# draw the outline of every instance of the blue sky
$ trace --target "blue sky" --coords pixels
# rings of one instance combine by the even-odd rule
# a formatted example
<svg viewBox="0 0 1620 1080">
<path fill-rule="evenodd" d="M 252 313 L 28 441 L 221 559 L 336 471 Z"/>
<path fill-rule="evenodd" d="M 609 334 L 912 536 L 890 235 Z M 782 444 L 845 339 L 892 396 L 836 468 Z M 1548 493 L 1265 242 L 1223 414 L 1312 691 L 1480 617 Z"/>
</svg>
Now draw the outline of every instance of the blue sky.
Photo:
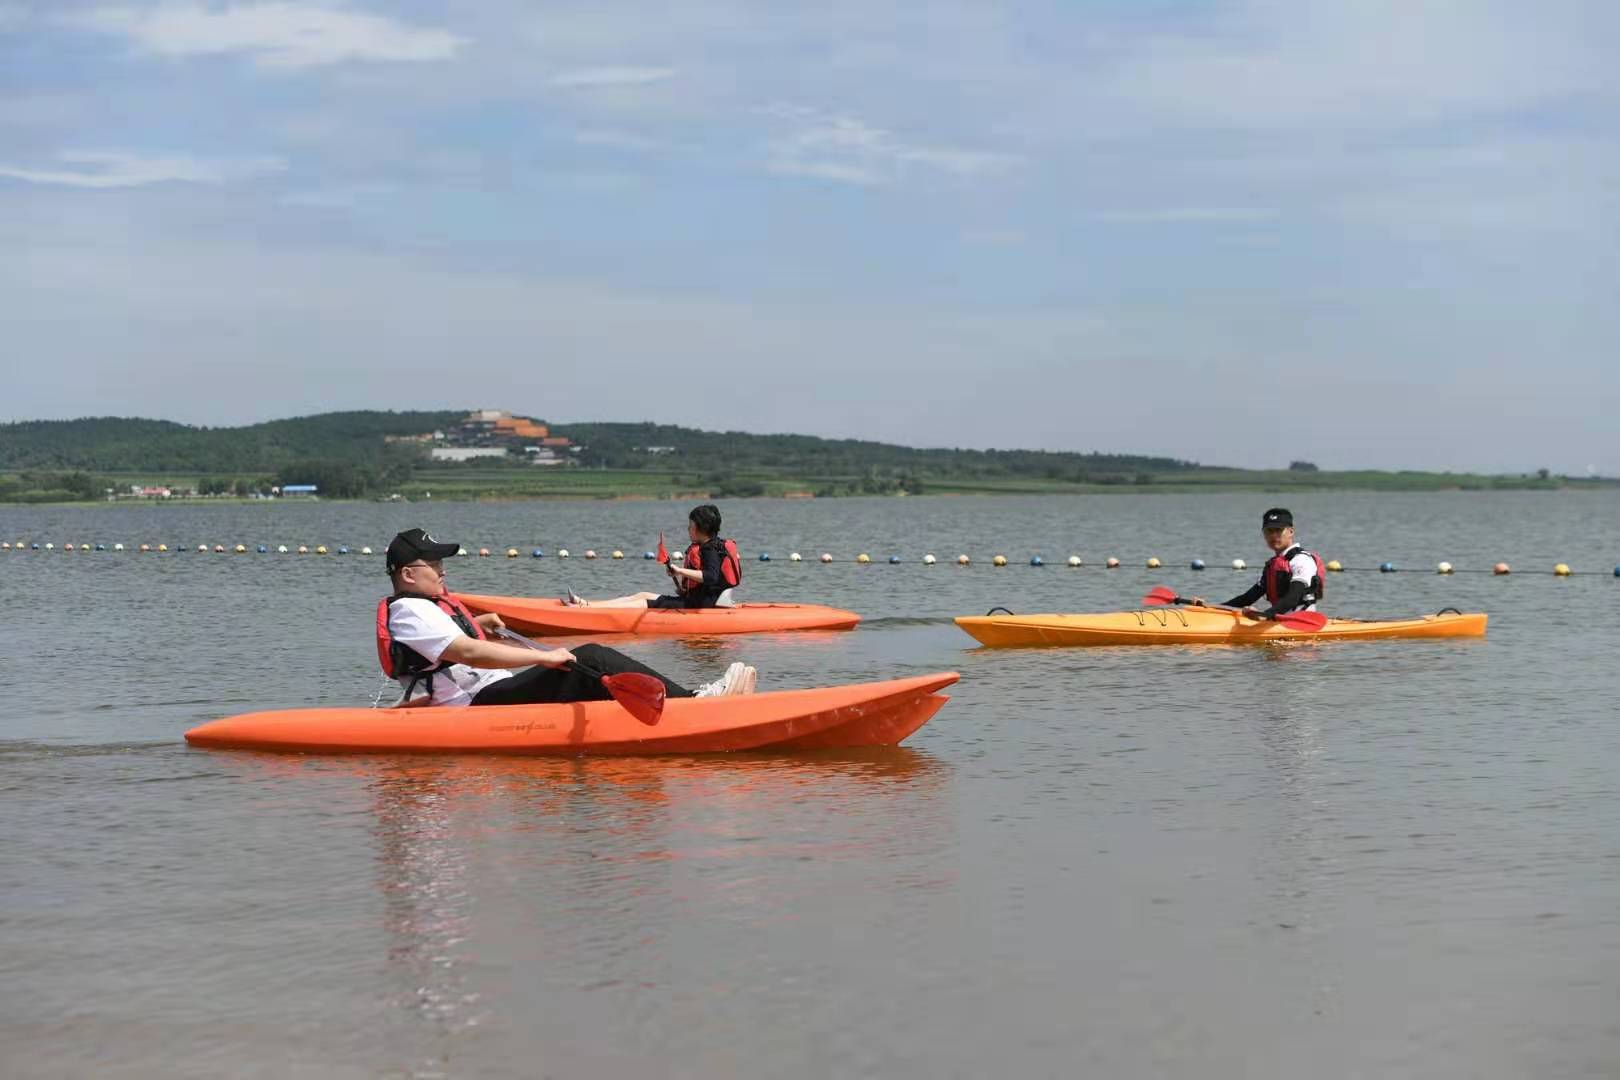
<svg viewBox="0 0 1620 1080">
<path fill-rule="evenodd" d="M 341 408 L 505 407 L 558 421 L 632 419 L 945 445 L 1150 452 L 1224 464 L 1584 471 L 1619 474 L 1620 218 L 1620 6 L 1593 2 L 1138 2 L 872 4 L 435 2 L 0 2 L 0 310 L 11 367 L 0 420 L 116 413 L 228 424 Z"/>
</svg>

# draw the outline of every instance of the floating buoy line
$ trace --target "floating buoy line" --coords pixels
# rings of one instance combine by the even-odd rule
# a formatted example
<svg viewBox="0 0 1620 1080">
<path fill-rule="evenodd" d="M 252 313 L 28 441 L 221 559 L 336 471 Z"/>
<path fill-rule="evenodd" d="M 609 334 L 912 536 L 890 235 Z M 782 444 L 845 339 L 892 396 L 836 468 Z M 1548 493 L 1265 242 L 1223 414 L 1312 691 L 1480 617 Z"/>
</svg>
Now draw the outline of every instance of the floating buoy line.
<svg viewBox="0 0 1620 1080">
<path fill-rule="evenodd" d="M 141 543 L 137 544 L 73 541 L 61 543 L 21 540 L 0 542 L 0 552 L 181 554 L 245 554 L 350 555 L 373 556 L 381 551 L 368 546 L 288 544 L 195 544 Z M 1574 568 L 1567 562 L 1557 562 L 1550 569 L 1517 570 L 1504 560 L 1488 567 L 1465 567 L 1441 560 L 1431 570 L 1400 566 L 1391 560 L 1368 566 L 1349 566 L 1336 559 L 1325 562 L 1328 573 L 1400 573 L 1425 572 L 1445 576 L 1464 574 L 1489 574 L 1495 576 L 1534 574 L 1562 577 L 1610 575 L 1610 571 Z M 865 552 L 841 560 L 830 552 L 821 552 L 811 560 L 794 550 L 786 558 L 791 564 L 814 561 L 824 565 L 848 561 L 860 566 L 884 564 L 898 565 L 912 561 L 895 552 L 878 559 Z M 519 558 L 524 552 L 517 546 L 481 547 L 459 551 L 460 556 Z M 594 549 L 585 549 L 581 556 L 587 560 L 625 561 L 628 557 L 623 549 L 613 549 L 603 557 Z M 1014 564 L 1005 553 L 994 553 L 988 561 L 992 568 L 1004 568 Z M 1147 570 L 1164 570 L 1167 565 L 1155 555 L 1136 564 Z M 1088 565 L 1079 554 L 1068 555 L 1061 564 L 1070 569 L 1081 569 Z M 1116 556 L 1108 556 L 1101 564 L 1104 569 L 1117 570 L 1127 565 Z M 968 553 L 958 553 L 952 561 L 957 567 L 971 567 L 975 562 Z M 1203 558 L 1192 558 L 1186 568 L 1203 573 L 1210 567 Z M 1039 569 L 1048 564 L 1041 554 L 1030 555 L 1026 566 Z M 526 551 L 531 560 L 548 558 L 547 550 L 534 546 Z M 925 566 L 935 566 L 941 560 L 931 551 L 916 561 Z M 1250 565 L 1240 557 L 1229 562 L 1232 571 L 1247 571 Z M 568 548 L 558 548 L 554 556 L 562 560 L 574 557 Z M 772 553 L 762 552 L 756 557 L 760 563 L 773 562 Z M 655 560 L 657 555 L 651 550 L 641 552 L 641 560 Z M 673 562 L 682 562 L 683 552 L 670 553 Z M 1620 565 L 1616 565 L 1611 575 L 1620 579 Z"/>
</svg>

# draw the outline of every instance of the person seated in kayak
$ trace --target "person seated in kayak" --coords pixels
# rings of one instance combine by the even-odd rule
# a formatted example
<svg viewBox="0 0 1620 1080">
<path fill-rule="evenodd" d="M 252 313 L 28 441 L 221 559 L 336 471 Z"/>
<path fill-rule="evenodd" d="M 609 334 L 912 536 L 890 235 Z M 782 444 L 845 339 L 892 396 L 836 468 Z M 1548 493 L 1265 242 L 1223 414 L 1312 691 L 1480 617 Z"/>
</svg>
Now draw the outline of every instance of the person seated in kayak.
<svg viewBox="0 0 1620 1080">
<path fill-rule="evenodd" d="M 1324 592 L 1325 567 L 1319 555 L 1296 544 L 1292 513 L 1284 507 L 1267 510 L 1262 519 L 1263 536 L 1273 555 L 1264 566 L 1256 584 L 1227 602 L 1224 606 L 1238 608 L 1249 618 L 1270 620 L 1283 613 L 1295 611 L 1314 611 Z M 1263 596 L 1270 605 L 1265 611 L 1253 607 Z M 1197 606 L 1207 606 L 1203 598 L 1191 597 L 1188 602 Z"/>
<path fill-rule="evenodd" d="M 639 672 L 662 680 L 668 697 L 702 697 L 752 693 L 758 676 L 753 667 L 734 662 L 721 678 L 691 691 L 619 651 L 595 644 L 539 651 L 490 639 L 491 634 L 505 629 L 499 614 L 474 615 L 447 590 L 443 560 L 458 553 L 459 544 L 438 542 L 420 528 L 399 533 L 389 544 L 385 558 L 393 593 L 378 603 L 376 643 L 384 672 L 404 684 L 406 700 L 428 696 L 434 705 L 493 705 L 607 700 L 611 697 L 597 675 Z M 574 668 L 575 661 L 595 670 L 590 675 Z"/>
<path fill-rule="evenodd" d="M 665 566 L 678 590 L 672 595 L 643 592 L 605 600 L 587 601 L 568 589 L 562 600 L 571 606 L 621 607 L 642 607 L 660 609 L 696 609 L 717 607 L 723 593 L 741 583 L 741 562 L 735 542 L 719 537 L 722 519 L 719 509 L 710 503 L 694 508 L 689 515 L 688 531 L 690 543 L 680 567 L 671 559 Z"/>
</svg>

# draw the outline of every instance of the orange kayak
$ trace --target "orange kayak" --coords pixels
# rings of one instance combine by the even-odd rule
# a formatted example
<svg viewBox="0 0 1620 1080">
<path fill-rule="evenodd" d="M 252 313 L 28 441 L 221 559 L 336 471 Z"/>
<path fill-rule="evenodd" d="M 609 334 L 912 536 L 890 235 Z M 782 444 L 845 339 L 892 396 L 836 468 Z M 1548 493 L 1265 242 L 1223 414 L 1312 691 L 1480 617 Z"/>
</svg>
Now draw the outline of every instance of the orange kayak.
<svg viewBox="0 0 1620 1080">
<path fill-rule="evenodd" d="M 496 612 L 511 629 L 530 634 L 574 634 L 715 635 L 810 630 L 848 630 L 861 620 L 855 612 L 817 605 L 793 604 L 744 604 L 732 607 L 680 610 L 571 606 L 554 599 L 458 594 L 458 598 L 476 614 Z"/>
<path fill-rule="evenodd" d="M 1400 620 L 1371 621 L 1330 618 L 1322 629 L 1313 632 L 1294 629 L 1276 622 L 1250 620 L 1224 608 L 1156 607 L 1137 611 L 1091 614 L 1044 614 L 959 617 L 954 621 L 967 633 L 986 646 L 1100 646 L 1178 644 L 1254 644 L 1284 641 L 1352 640 L 1484 636 L 1486 627 L 1486 613 L 1447 613 Z"/>
<path fill-rule="evenodd" d="M 187 743 L 203 747 L 316 752 L 465 752 L 543 755 L 653 755 L 768 749 L 796 750 L 896 745 L 926 723 L 949 698 L 938 692 L 960 678 L 954 671 L 895 680 L 727 697 L 669 699 L 657 726 L 643 725 L 613 701 L 534 705 L 392 708 L 319 708 L 256 712 L 212 721 L 185 732 Z"/>
</svg>

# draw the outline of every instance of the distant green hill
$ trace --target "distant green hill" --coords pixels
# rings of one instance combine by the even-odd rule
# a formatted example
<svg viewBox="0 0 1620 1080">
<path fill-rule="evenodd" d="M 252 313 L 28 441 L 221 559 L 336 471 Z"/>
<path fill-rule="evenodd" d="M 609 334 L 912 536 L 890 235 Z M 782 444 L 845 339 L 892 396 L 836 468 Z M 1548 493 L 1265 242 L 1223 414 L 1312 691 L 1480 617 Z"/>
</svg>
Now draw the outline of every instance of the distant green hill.
<svg viewBox="0 0 1620 1080">
<path fill-rule="evenodd" d="M 1547 475 L 1491 476 L 1413 472 L 1325 472 L 1302 460 L 1278 470 L 1240 470 L 1146 455 L 911 447 L 860 440 L 708 431 L 649 423 L 551 424 L 553 433 L 567 436 L 582 448 L 561 466 L 533 467 L 518 456 L 454 463 L 429 460 L 423 444 L 385 439 L 454 428 L 468 410 L 434 412 L 361 411 L 323 414 L 238 427 L 198 427 L 165 421 L 110 417 L 0 424 L 0 502 L 85 500 L 141 483 L 193 488 L 204 494 L 247 494 L 277 483 L 315 483 L 326 497 L 398 494 L 438 498 L 813 495 L 928 493 L 1066 493 L 1114 490 L 1201 490 L 1213 488 L 1429 490 L 1613 486 L 1614 481 L 1587 481 Z"/>
</svg>

